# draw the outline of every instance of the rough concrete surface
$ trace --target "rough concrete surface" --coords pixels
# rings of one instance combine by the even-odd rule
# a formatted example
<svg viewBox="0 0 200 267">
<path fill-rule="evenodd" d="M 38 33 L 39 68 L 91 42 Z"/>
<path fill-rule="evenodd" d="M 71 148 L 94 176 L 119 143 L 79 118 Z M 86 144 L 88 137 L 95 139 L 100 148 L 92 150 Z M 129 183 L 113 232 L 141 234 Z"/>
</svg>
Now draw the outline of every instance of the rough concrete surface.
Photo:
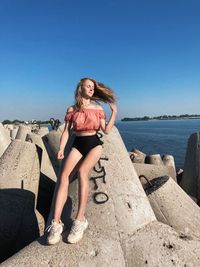
<svg viewBox="0 0 200 267">
<path fill-rule="evenodd" d="M 38 191 L 40 170 L 38 154 L 35 145 L 28 142 L 23 141 L 19 140 L 13 140 L 8 147 L 0 159 L 0 188 L 19 188 L 26 189 L 33 192 L 37 198 Z"/>
<path fill-rule="evenodd" d="M 17 126 L 12 127 L 14 128 L 10 130 L 10 135 L 12 140 L 14 140 L 16 137 L 18 130 L 19 126 L 15 125 Z"/>
<path fill-rule="evenodd" d="M 19 125 L 19 127 L 15 138 L 20 140 L 25 141 L 26 137 L 27 134 L 31 132 L 31 127 L 26 125 Z"/>
<path fill-rule="evenodd" d="M 147 163 L 150 164 L 159 165 L 163 165 L 163 162 L 161 157 L 160 154 L 151 154 L 153 155 L 148 155 L 146 159 Z"/>
<path fill-rule="evenodd" d="M 200 199 L 200 132 L 196 133 L 194 133 L 189 137 L 187 147 L 186 155 L 185 159 L 183 176 L 180 182 L 180 186 L 190 195 L 194 197 L 199 201 Z"/>
<path fill-rule="evenodd" d="M 57 178 L 57 177 L 54 170 L 51 162 L 48 155 L 42 139 L 40 135 L 33 133 L 29 133 L 28 135 L 27 133 L 26 141 L 33 143 L 40 147 L 42 150 L 41 166 L 40 171 L 45 175 L 52 180 L 56 182 Z"/>
<path fill-rule="evenodd" d="M 163 159 L 163 164 L 168 167 L 171 167 L 171 171 L 175 172 L 174 173 L 172 177 L 176 177 L 176 169 L 174 157 L 171 155 L 166 155 L 168 154 L 164 155 L 163 154 L 162 161 Z"/>
<path fill-rule="evenodd" d="M 190 198 L 172 178 L 168 177 L 168 179 L 161 186 L 154 190 L 148 194 L 148 198 L 156 216 L 157 220 L 172 226 L 176 230 L 180 232 L 184 233 L 188 235 L 193 235 L 200 238 L 200 209 L 198 205 Z M 161 177 L 152 181 L 152 184 L 154 181 L 159 185 L 161 179 L 166 177 Z M 151 191 L 151 188 L 148 189 Z"/>
<path fill-rule="evenodd" d="M 11 142 L 11 138 L 10 138 L 9 134 L 2 124 L 1 122 L 0 125 L 0 158 L 10 143 Z"/>
<path fill-rule="evenodd" d="M 40 127 L 37 132 L 37 134 L 38 134 L 42 137 L 47 134 L 49 133 L 49 131 L 48 127 Z"/>
<path fill-rule="evenodd" d="M 3 263 L 2 266 L 89 266 L 126 266 L 127 259 L 123 257 L 126 252 L 126 244 L 130 236 L 140 228 L 156 219 L 134 169 L 131 161 L 128 156 L 126 149 L 117 130 L 115 128 L 108 136 L 104 136 L 104 149 L 102 158 L 106 157 L 109 159 L 100 161 L 106 172 L 106 183 L 102 183 L 102 178 L 97 178 L 98 189 L 94 191 L 94 183 L 91 179 L 91 192 L 86 214 L 89 222 L 89 228 L 86 232 L 83 239 L 77 244 L 71 245 L 61 242 L 55 246 L 48 246 L 44 245 L 44 241 L 36 241 Z M 70 221 L 69 217 L 74 218 L 77 208 L 77 180 L 74 180 L 70 185 L 68 201 L 62 219 L 68 227 Z M 106 203 L 97 205 L 93 200 L 93 193 L 102 191 L 108 194 L 109 199 Z M 93 171 L 91 177 L 101 176 L 102 172 Z M 65 242 L 67 232 L 63 236 Z M 98 170 L 99 166 L 95 166 Z"/>
<path fill-rule="evenodd" d="M 143 163 L 145 162 L 146 154 L 139 150 L 135 149 L 134 149 L 130 152 L 129 153 L 130 157 L 132 161 L 132 162 L 137 163 Z"/>
<path fill-rule="evenodd" d="M 27 190 L 23 190 L 15 188 L 10 189 L 0 189 L 0 252 L 0 262 L 4 260 L 12 255 L 17 251 L 21 249 L 40 236 L 41 219 L 41 215 L 39 213 L 35 213 L 35 195 L 31 192 Z M 43 226 L 44 228 L 44 221 Z"/>
<path fill-rule="evenodd" d="M 136 172 L 116 127 L 112 131 L 108 136 L 103 136 L 103 154 L 99 164 L 97 164 L 92 172 L 90 181 L 91 189 L 90 196 L 87 207 L 86 216 L 89 222 L 89 227 L 85 233 L 83 239 L 77 244 L 72 245 L 65 243 L 70 226 L 71 220 L 75 216 L 77 209 L 77 202 L 78 186 L 76 177 L 71 181 L 69 189 L 69 196 L 63 212 L 62 219 L 66 226 L 66 230 L 63 234 L 63 239 L 59 244 L 52 246 L 46 246 L 46 236 L 41 237 L 1 264 L 3 267 L 22 266 L 77 266 L 81 267 L 102 266 L 128 266 L 132 267 L 155 266 L 161 267 L 176 266 L 200 266 L 200 241 L 198 238 L 189 236 L 186 232 L 178 233 L 171 227 L 157 221 L 146 195 L 139 180 Z M 96 204 L 94 200 L 94 194 L 100 192 L 107 193 L 109 200 L 103 204 Z M 49 220 L 49 223 L 52 218 L 54 204 L 52 204 Z M 102 193 L 98 199 L 104 199 L 105 197 Z M 57 141 L 58 136 L 54 136 Z M 144 166 L 148 164 L 139 164 Z M 59 182 L 58 179 L 56 190 Z M 156 168 L 161 167 L 157 165 Z"/>
<path fill-rule="evenodd" d="M 0 214 L 0 252 L 1 250 L 0 260 L 4 259 L 8 256 L 13 254 L 16 251 L 28 244 L 42 234 L 44 229 L 44 218 L 35 210 L 37 201 L 40 172 L 40 167 L 38 153 L 35 145 L 21 140 L 13 140 L 8 147 L 0 159 Z"/>
<path fill-rule="evenodd" d="M 184 234 L 176 232 L 173 228 L 159 222 L 153 222 L 144 227 L 131 236 L 127 244 L 127 249 L 129 249 L 129 253 L 126 257 L 128 261 L 126 266 L 133 267 L 142 267 L 146 266 L 151 267 L 169 267 L 173 266 L 182 267 L 196 267 L 200 266 L 200 240 L 196 238 L 188 236 Z"/>
<path fill-rule="evenodd" d="M 147 164 L 137 163 L 133 163 L 133 165 L 136 171 L 138 176 L 143 175 L 149 179 L 150 180 L 151 180 L 157 177 L 167 175 L 173 178 L 174 181 L 176 181 L 176 177 L 174 173 L 174 168 L 170 166 L 161 165 Z M 141 178 L 141 180 L 142 184 L 146 184 L 146 180 L 143 178 Z"/>
</svg>

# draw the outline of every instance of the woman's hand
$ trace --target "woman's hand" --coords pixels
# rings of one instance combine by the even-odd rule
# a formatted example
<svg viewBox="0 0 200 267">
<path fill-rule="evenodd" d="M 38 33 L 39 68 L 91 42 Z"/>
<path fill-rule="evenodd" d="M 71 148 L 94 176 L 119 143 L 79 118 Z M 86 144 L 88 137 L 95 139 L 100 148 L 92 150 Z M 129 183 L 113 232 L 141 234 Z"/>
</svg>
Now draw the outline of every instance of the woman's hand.
<svg viewBox="0 0 200 267">
<path fill-rule="evenodd" d="M 117 113 L 117 107 L 115 103 L 108 103 L 112 112 Z"/>
<path fill-rule="evenodd" d="M 64 157 L 64 150 L 62 149 L 60 149 L 57 154 L 57 159 L 61 159 L 61 161 Z"/>
</svg>

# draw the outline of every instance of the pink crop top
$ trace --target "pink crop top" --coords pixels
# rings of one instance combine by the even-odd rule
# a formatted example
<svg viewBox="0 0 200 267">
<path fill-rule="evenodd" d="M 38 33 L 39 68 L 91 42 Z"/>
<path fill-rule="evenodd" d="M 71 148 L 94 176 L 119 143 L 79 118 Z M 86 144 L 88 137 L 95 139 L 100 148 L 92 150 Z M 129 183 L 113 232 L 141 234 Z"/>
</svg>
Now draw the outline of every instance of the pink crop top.
<svg viewBox="0 0 200 267">
<path fill-rule="evenodd" d="M 81 111 L 71 111 L 66 113 L 65 120 L 67 122 L 72 122 L 74 131 L 78 132 L 79 131 L 87 131 L 85 132 L 95 131 L 99 129 L 100 125 L 100 119 L 105 119 L 105 114 L 103 110 L 95 109 L 89 109 L 86 108 Z"/>
</svg>

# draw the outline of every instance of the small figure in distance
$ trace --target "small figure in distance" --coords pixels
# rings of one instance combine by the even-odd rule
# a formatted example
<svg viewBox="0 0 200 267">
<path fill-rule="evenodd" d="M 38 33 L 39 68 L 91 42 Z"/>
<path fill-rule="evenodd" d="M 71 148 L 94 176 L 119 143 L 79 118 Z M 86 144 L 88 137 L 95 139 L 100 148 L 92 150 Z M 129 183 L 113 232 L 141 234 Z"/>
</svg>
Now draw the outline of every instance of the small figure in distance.
<svg viewBox="0 0 200 267">
<path fill-rule="evenodd" d="M 88 222 L 85 217 L 85 213 L 89 191 L 89 176 L 90 172 L 100 158 L 102 151 L 102 143 L 97 135 L 97 132 L 100 128 L 105 134 L 109 133 L 113 126 L 115 121 L 117 112 L 116 99 L 113 90 L 91 78 L 82 78 L 78 84 L 75 93 L 75 105 L 68 107 L 65 118 L 65 127 L 61 137 L 59 150 L 57 156 L 60 160 L 64 159 L 64 150 L 69 137 L 69 131 L 72 127 L 75 134 L 75 139 L 64 165 L 61 176 L 61 180 L 59 186 L 55 203 L 54 217 L 51 224 L 48 228 L 49 234 L 47 238 L 47 242 L 49 245 L 58 243 L 61 239 L 61 234 L 63 231 L 63 224 L 61 220 L 62 211 L 68 196 L 69 177 L 76 165 L 80 163 L 78 171 L 79 185 L 79 205 L 77 214 L 68 237 L 68 243 L 75 243 L 82 239 L 84 232 L 88 226 Z M 110 105 L 111 114 L 107 124 L 106 123 L 104 109 L 98 104 L 99 100 Z"/>
</svg>

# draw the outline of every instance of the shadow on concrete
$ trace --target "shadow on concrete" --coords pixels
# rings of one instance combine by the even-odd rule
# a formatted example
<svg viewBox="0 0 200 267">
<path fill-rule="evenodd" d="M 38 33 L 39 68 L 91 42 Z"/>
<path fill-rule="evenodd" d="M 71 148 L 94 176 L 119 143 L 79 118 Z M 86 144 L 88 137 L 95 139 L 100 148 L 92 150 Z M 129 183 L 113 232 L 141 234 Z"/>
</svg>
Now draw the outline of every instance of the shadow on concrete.
<svg viewBox="0 0 200 267">
<path fill-rule="evenodd" d="M 37 218 L 34 210 L 35 202 L 35 195 L 31 192 L 27 190 L 21 189 L 0 189 L 0 253 L 0 263 L 30 243 L 34 240 L 39 237 L 39 230 Z"/>
<path fill-rule="evenodd" d="M 41 172 L 40 174 L 39 187 L 38 192 L 37 205 L 36 207 L 39 212 L 43 217 L 46 225 L 53 197 L 55 187 L 56 183 L 53 181 L 51 179 Z"/>
<path fill-rule="evenodd" d="M 38 191 L 37 202 L 36 207 L 39 212 L 43 217 L 46 225 L 50 209 L 54 191 L 56 183 L 42 172 L 40 172 L 39 184 Z M 39 159 L 40 169 L 41 171 L 42 154 L 43 152 L 41 148 L 37 145 L 35 145 L 37 150 L 38 157 Z"/>
</svg>

